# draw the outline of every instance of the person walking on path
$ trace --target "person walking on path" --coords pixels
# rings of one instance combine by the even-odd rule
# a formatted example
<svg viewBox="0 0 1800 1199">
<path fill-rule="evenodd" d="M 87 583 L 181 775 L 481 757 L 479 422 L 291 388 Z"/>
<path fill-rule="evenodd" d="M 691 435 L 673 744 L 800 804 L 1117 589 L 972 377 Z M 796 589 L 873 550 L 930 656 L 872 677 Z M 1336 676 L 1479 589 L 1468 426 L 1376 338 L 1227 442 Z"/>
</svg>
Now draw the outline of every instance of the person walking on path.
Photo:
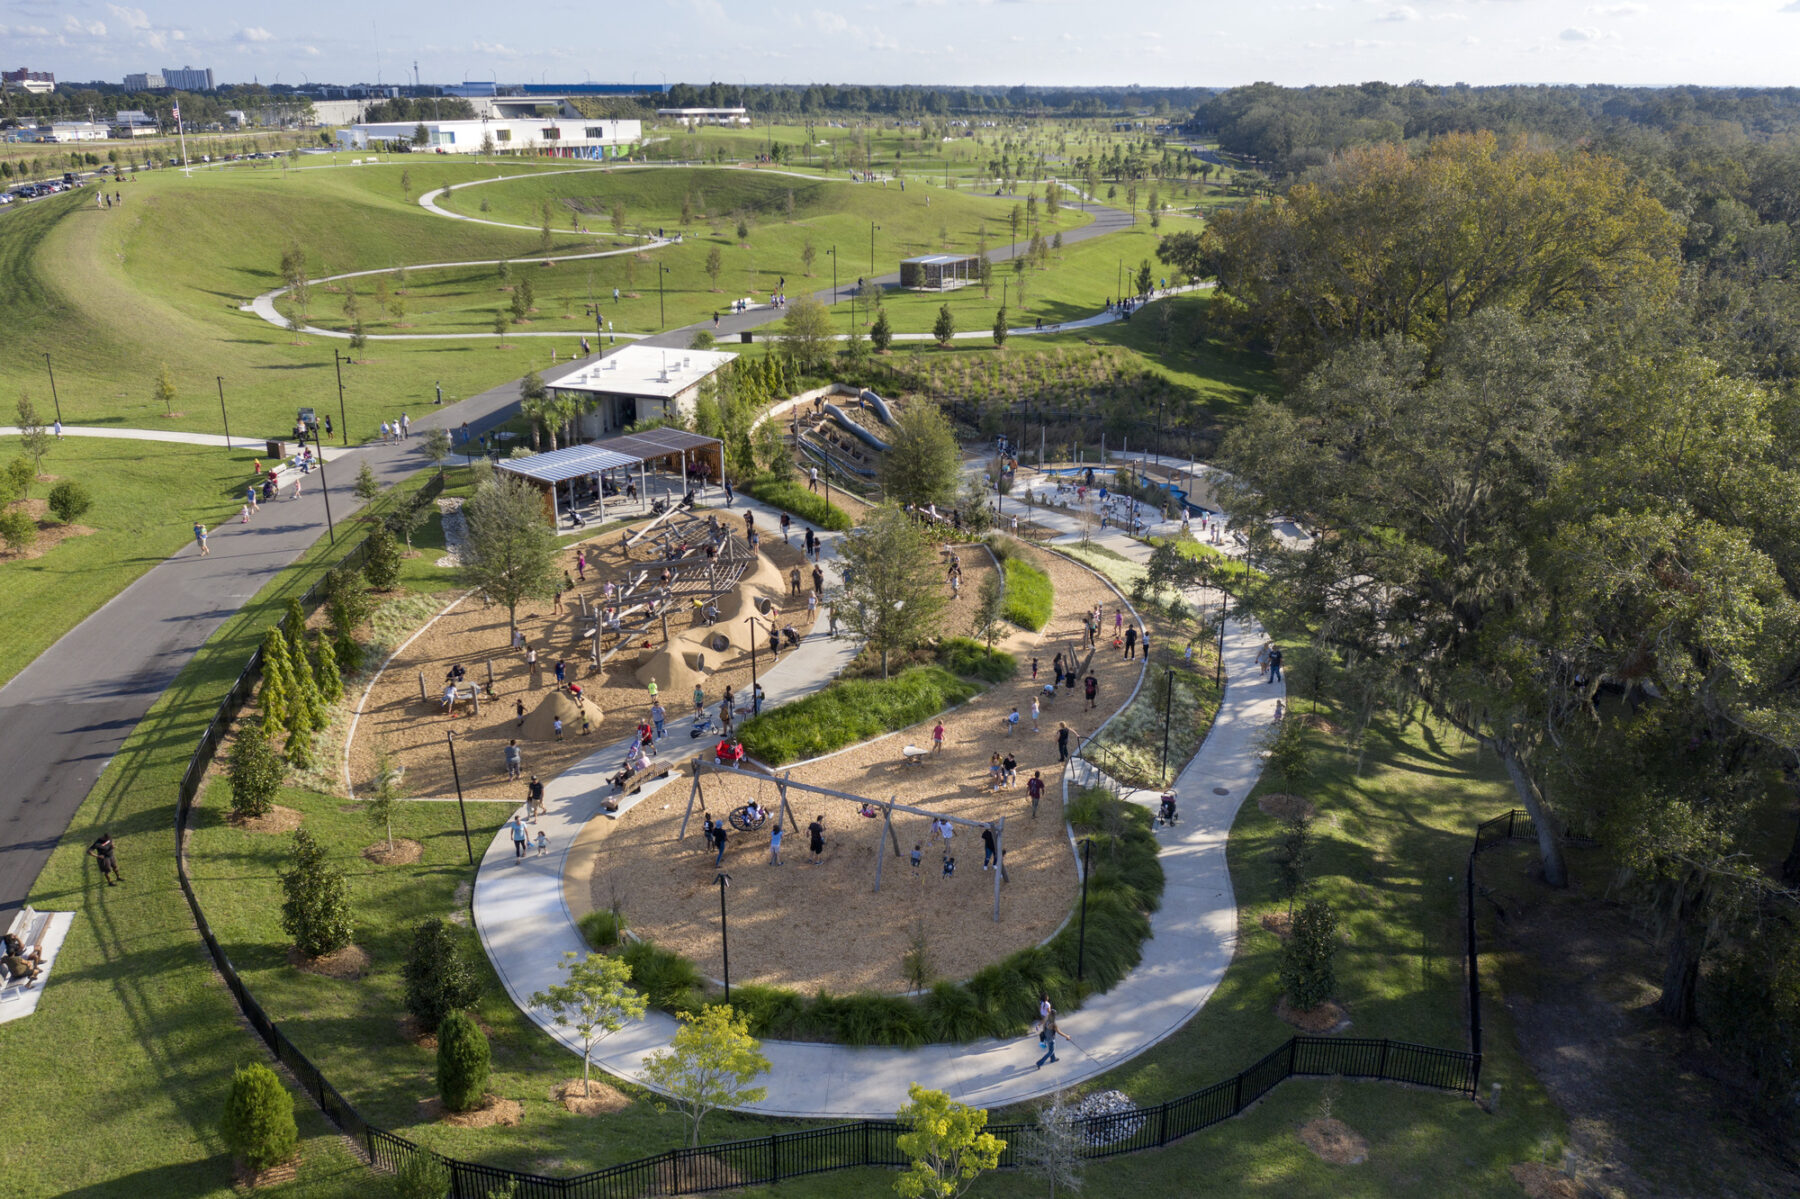
<svg viewBox="0 0 1800 1199">
<path fill-rule="evenodd" d="M 302 476 L 296 475 L 294 482 L 294 487 L 292 497 L 295 501 L 301 498 L 303 481 Z"/>
<path fill-rule="evenodd" d="M 1066 723 L 1060 722 L 1057 734 L 1057 743 L 1059 758 L 1059 762 L 1066 762 L 1069 757 L 1069 746 L 1071 731 Z"/>
<path fill-rule="evenodd" d="M 117 866 L 115 844 L 109 832 L 103 831 L 99 838 L 88 847 L 87 854 L 96 858 L 103 877 L 107 879 L 109 887 L 123 881 Z"/>
<path fill-rule="evenodd" d="M 728 478 L 723 478 L 722 482 L 725 498 L 725 506 L 730 507 L 733 505 L 735 496 L 731 482 Z"/>
<path fill-rule="evenodd" d="M 788 513 L 784 512 L 780 514 L 779 523 L 783 539 L 784 545 L 790 544 L 791 517 Z"/>
<path fill-rule="evenodd" d="M 791 594 L 796 597 L 800 596 L 802 591 L 801 574 L 799 567 L 796 566 L 790 569 L 790 584 Z"/>
<path fill-rule="evenodd" d="M 1093 710 L 1096 706 L 1096 701 L 1098 682 L 1096 676 L 1090 673 L 1084 681 L 1085 696 L 1087 703 L 1087 710 Z"/>
<path fill-rule="evenodd" d="M 1030 717 L 1034 734 L 1040 731 L 1039 725 L 1041 712 L 1040 699 L 1034 696 L 1031 702 Z"/>
<path fill-rule="evenodd" d="M 503 752 L 504 761 L 507 769 L 509 781 L 516 781 L 520 778 L 522 761 L 521 760 L 521 752 L 515 739 L 510 739 Z"/>
<path fill-rule="evenodd" d="M 753 685 L 751 700 L 752 716 L 760 716 L 765 697 L 765 692 L 761 684 L 758 682 Z"/>
<path fill-rule="evenodd" d="M 208 533 L 204 524 L 197 522 L 194 526 L 194 536 L 201 557 L 209 556 Z"/>
<path fill-rule="evenodd" d="M 1279 682 L 1283 680 L 1282 668 L 1283 652 L 1279 647 L 1275 647 L 1270 651 L 1269 662 L 1269 683 Z"/>
<path fill-rule="evenodd" d="M 1038 805 L 1044 793 L 1044 784 L 1040 771 L 1034 771 L 1032 776 L 1028 781 L 1027 788 L 1033 820 L 1037 815 Z"/>
<path fill-rule="evenodd" d="M 815 465 L 809 468 L 809 492 L 817 493 L 819 489 L 818 484 L 819 480 L 818 469 Z"/>
<path fill-rule="evenodd" d="M 938 754 L 944 749 L 945 727 L 940 718 L 936 723 L 932 731 L 932 754 Z"/>
<path fill-rule="evenodd" d="M 246 492 L 246 500 L 250 509 L 253 513 L 260 510 L 257 500 L 255 484 L 247 485 Z"/>
<path fill-rule="evenodd" d="M 530 777 L 527 788 L 527 809 L 528 817 L 534 819 L 542 815 L 545 809 L 545 787 L 535 774 Z"/>
<path fill-rule="evenodd" d="M 528 646 L 526 653 L 526 663 L 528 667 L 529 685 L 532 689 L 536 689 L 542 685 L 542 672 L 538 662 L 537 652 L 534 646 Z"/>
<path fill-rule="evenodd" d="M 727 822 L 719 821 L 714 825 L 713 836 L 716 848 L 715 867 L 721 864 L 723 856 L 727 846 L 728 836 Z"/>
<path fill-rule="evenodd" d="M 545 830 L 540 829 L 536 837 L 537 856 L 542 857 L 547 855 L 549 850 L 549 844 L 547 834 Z"/>
<path fill-rule="evenodd" d="M 399 422 L 402 440 L 409 438 L 410 432 L 410 419 L 408 415 L 403 412 Z"/>
<path fill-rule="evenodd" d="M 658 701 L 651 704 L 650 713 L 655 739 L 660 740 L 666 736 L 665 724 L 666 720 L 666 710 Z"/>
<path fill-rule="evenodd" d="M 521 818 L 516 814 L 509 825 L 513 842 L 515 847 L 515 862 L 525 857 L 526 851 L 527 835 Z"/>
<path fill-rule="evenodd" d="M 1039 1042 L 1046 1052 L 1037 1060 L 1036 1068 L 1041 1069 L 1046 1062 L 1054 1063 L 1059 1060 L 1056 1055 L 1056 1040 L 1059 1036 L 1063 1039 L 1072 1043 L 1072 1039 L 1058 1027 L 1054 1009 L 1045 1017 L 1039 1037 Z"/>
<path fill-rule="evenodd" d="M 822 814 L 816 814 L 813 822 L 808 824 L 810 863 L 816 865 L 821 863 L 824 846 L 824 818 Z"/>
<path fill-rule="evenodd" d="M 1258 649 L 1255 661 L 1260 679 L 1266 682 L 1272 645 L 1273 644 L 1266 642 Z"/>
<path fill-rule="evenodd" d="M 770 858 L 771 864 L 777 866 L 781 865 L 780 854 L 783 831 L 781 823 L 777 820 L 773 826 L 770 837 Z"/>
</svg>

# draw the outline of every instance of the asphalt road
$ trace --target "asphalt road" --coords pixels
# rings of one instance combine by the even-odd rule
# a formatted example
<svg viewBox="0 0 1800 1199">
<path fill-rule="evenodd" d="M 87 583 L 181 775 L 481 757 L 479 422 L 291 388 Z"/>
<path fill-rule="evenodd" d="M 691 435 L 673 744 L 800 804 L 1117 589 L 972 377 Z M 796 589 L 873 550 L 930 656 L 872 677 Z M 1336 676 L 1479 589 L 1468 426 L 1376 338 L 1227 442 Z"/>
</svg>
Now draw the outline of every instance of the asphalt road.
<svg viewBox="0 0 1800 1199">
<path fill-rule="evenodd" d="M 70 632 L 0 689 L 0 760 L 6 771 L 0 791 L 0 914 L 23 905 L 58 841 L 119 747 L 161 693 L 218 627 L 326 532 L 325 505 L 315 477 L 301 499 L 268 503 L 249 526 L 221 522 L 212 532 L 210 554 L 202 559 L 192 544 L 148 572 Z M 509 418 L 519 402 L 516 379 L 445 408 L 415 415 L 409 441 L 365 447 L 327 467 L 334 518 L 341 522 L 360 506 L 349 488 L 359 465 L 367 461 L 383 485 L 399 481 L 426 465 L 418 433 L 433 426 L 455 429 L 467 421 L 474 435 Z M 1102 206 L 1087 206 L 1097 219 L 1064 235 L 1065 244 L 1130 227 L 1129 214 Z M 720 342 L 781 319 L 782 311 L 766 308 L 720 317 Z M 669 331 L 636 344 L 684 347 L 708 322 Z M 544 374 L 547 383 L 586 364 L 580 360 Z M 989 253 L 993 261 L 1009 261 L 1015 248 L 1006 244 Z M 879 277 L 879 283 L 898 284 L 896 273 Z M 832 299 L 830 288 L 814 293 L 825 303 Z"/>
</svg>

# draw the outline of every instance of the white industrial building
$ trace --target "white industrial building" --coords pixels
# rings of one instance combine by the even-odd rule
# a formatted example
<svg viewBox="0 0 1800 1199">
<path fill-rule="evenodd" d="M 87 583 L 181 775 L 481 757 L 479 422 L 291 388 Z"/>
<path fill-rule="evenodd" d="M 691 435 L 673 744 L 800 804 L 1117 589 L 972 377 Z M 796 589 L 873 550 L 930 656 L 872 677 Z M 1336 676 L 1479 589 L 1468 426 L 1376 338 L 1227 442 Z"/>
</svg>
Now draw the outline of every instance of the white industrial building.
<svg viewBox="0 0 1800 1199">
<path fill-rule="evenodd" d="M 491 120 L 469 119 L 355 124 L 338 130 L 336 136 L 339 149 L 368 150 L 377 143 L 412 142 L 421 123 L 425 131 L 426 143 L 413 146 L 416 151 L 447 153 L 539 153 L 553 156 L 596 159 L 623 156 L 642 139 L 641 121 L 558 116 L 547 118 Z M 492 149 L 483 149 L 490 138 Z"/>
<path fill-rule="evenodd" d="M 689 127 L 701 125 L 731 125 L 748 126 L 751 121 L 746 109 L 742 107 L 725 108 L 658 108 L 657 113 L 658 117 L 672 120 Z"/>
<path fill-rule="evenodd" d="M 693 415 L 702 383 L 737 357 L 728 352 L 670 349 L 633 345 L 622 348 L 548 385 L 550 392 L 577 397 L 587 410 L 576 425 L 582 438 L 605 437 L 641 421 L 660 419 L 680 421 Z"/>
<path fill-rule="evenodd" d="M 159 131 L 158 122 L 148 114 L 140 110 L 116 110 L 111 127 L 113 136 L 123 139 L 145 136 L 155 136 Z"/>
<path fill-rule="evenodd" d="M 31 131 L 31 140 L 43 143 L 69 143 L 87 141 L 99 141 L 108 139 L 108 131 L 105 126 L 91 122 L 61 122 L 46 126 L 40 126 Z"/>
</svg>

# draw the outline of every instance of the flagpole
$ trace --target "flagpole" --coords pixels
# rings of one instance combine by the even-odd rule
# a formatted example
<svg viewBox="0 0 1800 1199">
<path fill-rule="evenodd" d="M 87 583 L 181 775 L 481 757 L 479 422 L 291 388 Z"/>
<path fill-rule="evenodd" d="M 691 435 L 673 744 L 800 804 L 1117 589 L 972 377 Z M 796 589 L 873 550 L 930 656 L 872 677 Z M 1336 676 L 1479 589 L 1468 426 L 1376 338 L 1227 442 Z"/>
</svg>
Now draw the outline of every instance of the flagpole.
<svg viewBox="0 0 1800 1199">
<path fill-rule="evenodd" d="M 191 177 L 191 167 L 189 163 L 185 143 L 185 133 L 179 110 L 179 103 L 175 102 L 172 106 L 178 129 L 178 136 L 180 140 L 184 173 Z"/>
</svg>

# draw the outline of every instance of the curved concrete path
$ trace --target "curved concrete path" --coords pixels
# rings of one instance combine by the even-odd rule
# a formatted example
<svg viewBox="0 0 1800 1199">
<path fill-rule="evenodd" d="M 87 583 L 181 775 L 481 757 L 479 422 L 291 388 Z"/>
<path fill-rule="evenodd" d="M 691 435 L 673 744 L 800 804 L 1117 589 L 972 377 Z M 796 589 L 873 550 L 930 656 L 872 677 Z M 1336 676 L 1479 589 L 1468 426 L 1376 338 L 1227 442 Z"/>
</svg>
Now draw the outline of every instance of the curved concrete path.
<svg viewBox="0 0 1800 1199">
<path fill-rule="evenodd" d="M 1119 1066 L 1175 1032 L 1200 1009 L 1220 981 L 1235 951 L 1237 912 L 1226 860 L 1226 840 L 1238 806 L 1257 781 L 1261 765 L 1258 742 L 1286 688 L 1259 683 L 1253 658 L 1264 637 L 1255 621 L 1237 621 L 1228 628 L 1226 643 L 1227 689 L 1212 731 L 1175 783 L 1182 819 L 1174 830 L 1159 830 L 1167 887 L 1140 965 L 1112 991 L 1096 996 L 1062 1023 L 1080 1049 L 1066 1048 L 1058 1065 L 1035 1070 L 1039 1049 L 1033 1039 L 933 1045 L 911 1050 L 765 1040 L 767 1098 L 745 1109 L 768 1115 L 819 1118 L 887 1118 L 903 1104 L 913 1081 L 986 1109 L 1033 1099 Z M 569 849 L 583 825 L 598 817 L 605 777 L 625 753 L 625 742 L 592 756 L 548 785 L 549 811 L 535 825 L 549 831 L 553 853 L 516 860 L 504 828 L 484 853 L 474 892 L 474 920 L 489 956 L 515 1004 L 578 1055 L 579 1038 L 530 1005 L 529 995 L 561 980 L 558 964 L 565 952 L 588 952 L 563 898 L 563 874 Z M 593 1062 L 608 1072 L 642 1083 L 645 1057 L 667 1046 L 677 1026 L 673 1017 L 654 1011 L 597 1044 Z M 848 648 L 815 635 L 764 677 L 771 702 L 783 702 L 821 687 L 848 656 Z M 1110 530 L 1093 539 L 1138 561 L 1148 558 L 1148 547 Z M 637 803 L 686 803 L 686 793 L 677 774 L 659 792 L 647 787 Z M 1159 792 L 1132 792 L 1131 800 L 1154 808 Z M 740 870 L 758 868 L 740 849 Z"/>
</svg>

